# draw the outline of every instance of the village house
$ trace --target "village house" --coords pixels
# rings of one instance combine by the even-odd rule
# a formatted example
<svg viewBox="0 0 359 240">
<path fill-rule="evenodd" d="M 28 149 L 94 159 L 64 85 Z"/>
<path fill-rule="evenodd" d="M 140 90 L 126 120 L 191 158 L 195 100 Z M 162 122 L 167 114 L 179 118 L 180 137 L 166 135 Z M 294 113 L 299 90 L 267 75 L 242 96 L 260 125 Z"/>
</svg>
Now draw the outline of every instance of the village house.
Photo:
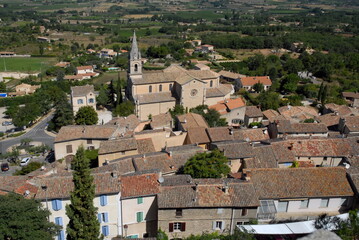
<svg viewBox="0 0 359 240">
<path fill-rule="evenodd" d="M 157 195 L 159 192 L 159 178 L 161 177 L 159 173 L 137 173 L 133 174 L 125 175 L 121 177 L 121 206 L 123 217 L 122 219 L 123 223 L 123 227 L 122 231 L 125 238 L 140 238 L 155 237 L 157 234 Z"/>
<path fill-rule="evenodd" d="M 259 142 L 264 140 L 268 140 L 269 138 L 268 132 L 266 128 L 262 128 L 242 129 L 236 129 L 232 127 L 215 127 L 211 128 L 207 128 L 206 131 L 209 137 L 211 143 L 212 142 L 231 141 L 236 140 L 240 140 L 248 142 Z"/>
<path fill-rule="evenodd" d="M 275 110 L 271 110 L 271 113 L 267 112 L 265 113 L 269 116 L 272 115 L 271 119 L 269 120 L 272 122 L 278 120 L 289 120 L 292 122 L 296 122 L 298 123 L 303 122 L 308 119 L 312 119 L 313 120 L 319 117 L 318 109 L 315 108 L 310 106 L 295 106 L 287 105 L 289 106 L 285 106 L 278 108 L 278 111 L 280 115 L 275 114 Z"/>
<path fill-rule="evenodd" d="M 20 96 L 27 95 L 35 93 L 35 91 L 41 87 L 41 85 L 32 85 L 24 83 L 20 84 L 15 87 L 15 92 L 11 92 L 7 94 L 10 96 Z"/>
<path fill-rule="evenodd" d="M 351 107 L 359 107 L 359 93 L 349 92 L 342 92 L 342 95 L 345 100 L 349 103 Z"/>
<path fill-rule="evenodd" d="M 65 62 L 61 61 L 61 62 L 55 64 L 56 67 L 66 68 L 66 67 L 70 66 L 71 63 L 69 62 Z"/>
<path fill-rule="evenodd" d="M 84 86 L 77 86 L 71 87 L 71 102 L 74 114 L 76 114 L 78 110 L 82 107 L 86 106 L 90 106 L 94 108 L 95 111 L 96 109 L 96 93 L 94 90 L 94 86 L 92 85 L 86 85 Z"/>
<path fill-rule="evenodd" d="M 16 53 L 15 52 L 1 51 L 0 53 L 0 57 L 12 57 L 16 56 Z"/>
<path fill-rule="evenodd" d="M 116 126 L 118 129 L 119 134 L 123 137 L 124 136 L 130 136 L 135 132 L 139 132 L 143 130 L 145 126 L 134 114 L 132 114 L 126 117 L 116 117 L 114 118 L 110 121 L 105 124 L 105 125 L 109 125 Z"/>
<path fill-rule="evenodd" d="M 251 123 L 260 123 L 263 119 L 263 115 L 261 110 L 259 106 L 247 106 L 245 110 L 244 121 L 245 126 L 249 127 Z"/>
<path fill-rule="evenodd" d="M 246 109 L 246 104 L 243 98 L 240 97 L 235 99 L 230 99 L 218 102 L 217 104 L 209 106 L 209 109 L 214 109 L 220 113 L 221 114 L 221 118 L 225 118 L 228 123 L 229 126 L 234 126 L 239 127 L 244 121 Z"/>
<path fill-rule="evenodd" d="M 202 115 L 190 112 L 185 114 L 176 116 L 176 122 L 177 124 L 176 129 L 180 130 L 181 131 L 187 131 L 189 127 L 190 128 L 199 127 L 209 128 L 209 126 L 205 119 L 204 119 Z"/>
<path fill-rule="evenodd" d="M 148 153 L 155 152 L 155 149 L 152 141 L 150 138 L 144 139 L 136 139 L 132 137 L 124 137 L 118 139 L 110 140 L 101 142 L 99 147 L 98 156 L 98 166 L 102 166 L 107 162 L 120 158 L 133 155 L 144 154 Z"/>
<path fill-rule="evenodd" d="M 334 103 L 329 103 L 324 105 L 323 112 L 324 116 L 326 114 L 330 114 L 330 113 L 338 115 L 342 117 L 353 116 L 358 116 L 359 114 L 359 113 L 358 109 L 354 108 L 344 105 L 338 105 Z"/>
<path fill-rule="evenodd" d="M 232 83 L 233 83 L 237 82 L 235 81 L 241 78 L 246 77 L 246 75 L 241 74 L 228 71 L 222 70 L 221 71 L 217 73 L 220 75 L 220 80 Z M 238 90 L 237 88 L 236 90 Z"/>
<path fill-rule="evenodd" d="M 126 97 L 135 103 L 135 114 L 142 120 L 147 120 L 150 115 L 156 115 L 167 112 L 177 104 L 179 104 L 188 109 L 193 108 L 199 105 L 212 105 L 221 100 L 229 99 L 230 95 L 233 90 L 232 85 L 219 84 L 219 75 L 211 70 L 187 70 L 179 66 L 171 66 L 161 71 L 151 72 L 142 72 L 142 66 L 141 53 L 139 52 L 135 33 L 134 35 L 130 54 L 128 80 L 126 91 Z"/>
<path fill-rule="evenodd" d="M 246 224 L 252 219 L 256 219 L 257 208 L 259 204 L 257 194 L 252 183 L 242 181 L 234 179 L 193 179 L 188 175 L 179 175 L 175 176 L 167 176 L 163 178 L 158 196 L 158 227 L 166 233 L 171 238 L 181 238 L 188 237 L 192 234 L 199 235 L 204 232 L 213 233 L 213 232 L 233 234 L 234 230 L 240 225 Z"/>
<path fill-rule="evenodd" d="M 269 134 L 271 138 L 294 138 L 298 137 L 305 138 L 316 137 L 320 137 L 324 138 L 328 137 L 328 129 L 326 125 L 322 123 L 294 123 L 288 120 L 280 120 L 282 121 L 277 121 L 273 123 L 269 124 L 268 128 Z"/>
<path fill-rule="evenodd" d="M 204 64 L 200 63 L 199 63 L 195 65 L 194 68 L 196 70 L 210 70 L 210 67 Z"/>
<path fill-rule="evenodd" d="M 64 158 L 66 161 L 66 163 L 70 163 L 76 153 L 77 149 L 82 146 L 86 149 L 92 150 L 100 148 L 100 142 L 105 141 L 119 137 L 119 132 L 117 126 L 107 125 L 90 125 L 86 126 L 74 125 L 72 126 L 65 126 L 61 128 L 54 141 L 55 159 L 58 160 Z"/>
<path fill-rule="evenodd" d="M 151 119 L 150 125 L 151 129 L 155 130 L 156 129 L 164 129 L 162 128 L 173 129 L 174 127 L 174 122 L 170 113 L 163 113 L 161 114 L 152 116 Z"/>
<path fill-rule="evenodd" d="M 265 91 L 269 90 L 270 86 L 271 88 L 272 83 L 271 78 L 270 80 L 269 76 L 257 76 L 253 77 L 242 77 L 238 79 L 236 79 L 236 90 L 242 89 L 242 88 L 248 91 L 254 91 L 253 87 L 254 87 L 255 84 L 259 83 L 263 85 Z"/>
<path fill-rule="evenodd" d="M 275 221 L 288 220 L 295 221 L 313 219 L 317 218 L 319 214 L 337 215 L 346 211 L 352 207 L 354 193 L 348 181 L 345 168 L 341 167 L 333 167 L 331 168 L 283 168 L 261 169 L 249 169 L 244 172 L 244 178 L 253 184 L 259 196 L 260 206 L 258 209 L 257 218 L 260 222 L 268 223 L 270 221 Z"/>
<path fill-rule="evenodd" d="M 102 49 L 98 54 L 99 57 L 102 58 L 112 58 L 117 56 L 117 52 L 113 51 L 115 50 L 109 49 Z"/>
<path fill-rule="evenodd" d="M 341 117 L 339 120 L 339 125 L 338 127 L 341 134 L 355 134 L 359 133 L 359 116 L 350 116 L 348 117 Z"/>
</svg>

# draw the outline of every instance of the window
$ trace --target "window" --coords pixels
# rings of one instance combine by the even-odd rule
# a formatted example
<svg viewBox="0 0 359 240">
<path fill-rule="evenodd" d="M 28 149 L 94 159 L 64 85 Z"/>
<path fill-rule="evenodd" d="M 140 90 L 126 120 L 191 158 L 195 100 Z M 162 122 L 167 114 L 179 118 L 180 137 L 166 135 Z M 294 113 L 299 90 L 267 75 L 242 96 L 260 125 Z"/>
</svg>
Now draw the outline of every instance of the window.
<svg viewBox="0 0 359 240">
<path fill-rule="evenodd" d="M 301 208 L 308 208 L 309 200 L 307 199 L 305 200 L 301 200 L 300 207 Z"/>
<path fill-rule="evenodd" d="M 134 66 L 134 71 L 137 72 L 138 70 L 138 65 L 136 63 Z"/>
<path fill-rule="evenodd" d="M 169 232 L 175 232 L 173 231 L 180 232 L 178 231 L 184 232 L 186 229 L 186 223 L 184 222 L 175 222 L 173 223 L 169 223 Z"/>
<path fill-rule="evenodd" d="M 237 227 L 245 224 L 245 223 L 241 221 L 242 222 L 236 222 L 236 225 Z"/>
<path fill-rule="evenodd" d="M 55 224 L 62 226 L 63 226 L 63 222 L 62 217 L 56 217 L 55 220 Z"/>
<path fill-rule="evenodd" d="M 100 198 L 100 205 L 102 206 L 106 206 L 107 204 L 107 195 L 101 195 Z"/>
<path fill-rule="evenodd" d="M 137 204 L 142 204 L 143 202 L 143 197 L 139 197 L 138 199 L 137 197 Z"/>
<path fill-rule="evenodd" d="M 90 150 L 94 150 L 96 148 L 94 146 L 90 146 L 86 149 Z"/>
<path fill-rule="evenodd" d="M 108 236 L 109 234 L 109 226 L 105 225 L 107 226 L 102 226 L 102 233 L 104 236 Z"/>
<path fill-rule="evenodd" d="M 64 230 L 61 230 L 57 236 L 57 240 L 65 240 L 65 237 Z"/>
<path fill-rule="evenodd" d="M 169 85 L 169 90 L 171 91 L 172 90 L 172 86 L 174 85 L 170 84 Z"/>
<path fill-rule="evenodd" d="M 214 221 L 213 224 L 213 230 L 223 230 L 224 228 L 224 222 L 222 221 Z"/>
<path fill-rule="evenodd" d="M 102 212 L 104 213 L 98 213 L 98 220 L 101 224 L 102 222 L 107 223 L 108 221 L 108 213 L 106 212 Z"/>
<path fill-rule="evenodd" d="M 324 208 L 327 207 L 328 207 L 329 199 L 325 198 L 326 199 L 321 199 L 320 207 Z"/>
<path fill-rule="evenodd" d="M 159 92 L 162 92 L 162 85 L 160 83 L 159 88 Z"/>
<path fill-rule="evenodd" d="M 347 199 L 345 198 L 341 198 L 340 205 L 341 206 L 347 206 Z"/>
<path fill-rule="evenodd" d="M 149 86 L 149 93 L 153 92 L 152 91 L 152 86 Z"/>
<path fill-rule="evenodd" d="M 68 153 L 72 153 L 73 152 L 72 147 L 72 145 L 66 145 L 66 152 Z"/>
<path fill-rule="evenodd" d="M 83 104 L 83 100 L 82 99 L 78 99 L 77 102 L 77 104 Z"/>
<path fill-rule="evenodd" d="M 246 216 L 248 213 L 248 209 L 244 208 L 243 208 L 241 212 L 241 216 Z"/>
<path fill-rule="evenodd" d="M 89 103 L 94 103 L 94 99 L 92 98 L 90 98 L 89 101 Z"/>
<path fill-rule="evenodd" d="M 144 220 L 143 217 L 143 212 L 137 212 L 136 215 L 136 221 L 138 222 L 142 222 Z"/>
<path fill-rule="evenodd" d="M 289 201 L 279 201 L 278 204 L 278 212 L 287 212 L 288 202 Z"/>
<path fill-rule="evenodd" d="M 176 209 L 176 217 L 182 217 L 182 213 L 183 215 L 182 210 L 182 209 Z"/>
<path fill-rule="evenodd" d="M 52 207 L 54 211 L 58 211 L 62 209 L 62 201 L 59 199 L 56 199 L 52 200 Z"/>
<path fill-rule="evenodd" d="M 92 144 L 92 139 L 87 139 L 87 144 Z"/>
<path fill-rule="evenodd" d="M 213 87 L 213 80 L 211 80 L 210 83 L 210 87 Z"/>
</svg>

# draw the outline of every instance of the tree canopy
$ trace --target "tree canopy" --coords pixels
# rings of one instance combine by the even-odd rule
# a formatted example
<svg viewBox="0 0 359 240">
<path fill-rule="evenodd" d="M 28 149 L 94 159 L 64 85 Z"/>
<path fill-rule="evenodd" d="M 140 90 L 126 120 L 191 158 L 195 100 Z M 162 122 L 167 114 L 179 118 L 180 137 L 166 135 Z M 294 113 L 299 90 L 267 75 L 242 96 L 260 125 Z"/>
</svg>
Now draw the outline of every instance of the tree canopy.
<svg viewBox="0 0 359 240">
<path fill-rule="evenodd" d="M 184 173 L 190 175 L 194 178 L 218 178 L 225 177 L 230 172 L 230 168 L 227 164 L 229 160 L 218 150 L 216 149 L 210 152 L 199 153 L 189 159 L 186 163 L 184 167 Z"/>
<path fill-rule="evenodd" d="M 50 212 L 42 207 L 41 203 L 32 199 L 26 199 L 22 196 L 14 194 L 7 194 L 9 195 L 0 196 L 0 239 L 27 239 L 50 240 L 54 238 L 60 229 L 60 227 L 48 221 L 47 219 L 50 214 Z"/>
<path fill-rule="evenodd" d="M 90 106 L 82 106 L 84 107 L 80 107 L 80 108 L 76 114 L 75 119 L 76 124 L 79 125 L 92 125 L 97 124 L 98 120 L 98 115 L 94 108 Z"/>
<path fill-rule="evenodd" d="M 196 107 L 191 109 L 190 108 L 190 112 L 196 113 L 202 115 L 207 122 L 210 127 L 216 127 L 223 126 L 227 126 L 227 124 L 226 119 L 222 118 L 221 117 L 220 113 L 214 109 L 209 109 L 207 105 L 200 105 Z"/>
<path fill-rule="evenodd" d="M 95 197 L 95 186 L 93 183 L 93 176 L 91 176 L 90 165 L 89 159 L 85 155 L 85 151 L 82 145 L 77 151 L 76 155 L 71 165 L 73 172 L 73 177 L 74 189 L 70 195 L 71 204 L 66 206 L 66 213 L 69 218 L 69 223 L 67 226 L 67 240 L 90 239 L 92 240 L 97 239 L 101 239 L 100 234 L 100 224 L 97 218 L 97 209 L 94 205 L 93 201 Z"/>
</svg>

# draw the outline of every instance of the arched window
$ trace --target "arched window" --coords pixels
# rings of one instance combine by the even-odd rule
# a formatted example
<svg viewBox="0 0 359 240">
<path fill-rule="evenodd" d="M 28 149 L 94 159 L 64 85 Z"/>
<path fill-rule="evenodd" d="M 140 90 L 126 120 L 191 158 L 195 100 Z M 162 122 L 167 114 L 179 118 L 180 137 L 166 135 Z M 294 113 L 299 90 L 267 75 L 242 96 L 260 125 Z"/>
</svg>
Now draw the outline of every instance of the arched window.
<svg viewBox="0 0 359 240">
<path fill-rule="evenodd" d="M 138 64 L 135 64 L 134 67 L 134 71 L 137 72 L 138 70 Z"/>
<path fill-rule="evenodd" d="M 162 92 L 162 85 L 159 85 L 159 92 Z"/>
<path fill-rule="evenodd" d="M 172 84 L 169 84 L 169 89 L 171 92 L 172 88 Z"/>
<path fill-rule="evenodd" d="M 213 80 L 211 80 L 210 83 L 210 87 L 213 87 Z"/>
<path fill-rule="evenodd" d="M 89 101 L 89 103 L 94 103 L 94 99 L 92 98 L 90 98 Z"/>
<path fill-rule="evenodd" d="M 82 99 L 78 99 L 77 102 L 77 104 L 83 104 L 83 100 Z"/>
<path fill-rule="evenodd" d="M 152 86 L 150 84 L 149 89 L 149 93 L 153 92 L 152 91 Z"/>
</svg>

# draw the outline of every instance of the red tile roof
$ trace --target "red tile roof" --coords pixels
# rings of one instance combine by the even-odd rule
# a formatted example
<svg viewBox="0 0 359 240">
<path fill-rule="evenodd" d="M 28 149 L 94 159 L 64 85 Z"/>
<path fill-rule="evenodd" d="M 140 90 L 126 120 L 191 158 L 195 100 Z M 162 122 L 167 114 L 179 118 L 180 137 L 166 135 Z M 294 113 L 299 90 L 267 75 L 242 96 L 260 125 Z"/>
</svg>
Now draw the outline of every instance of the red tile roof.
<svg viewBox="0 0 359 240">
<path fill-rule="evenodd" d="M 124 198 L 136 197 L 140 196 L 153 195 L 159 193 L 159 184 L 158 180 L 159 178 L 159 174 L 157 173 L 149 173 L 145 174 L 139 174 L 126 176 L 122 176 L 121 179 L 121 197 Z"/>
<path fill-rule="evenodd" d="M 240 80 L 243 86 L 252 86 L 256 84 L 256 83 L 260 83 L 264 85 L 271 86 L 272 84 L 272 82 L 269 76 L 257 76 L 253 77 L 244 77 L 240 78 Z"/>
</svg>

